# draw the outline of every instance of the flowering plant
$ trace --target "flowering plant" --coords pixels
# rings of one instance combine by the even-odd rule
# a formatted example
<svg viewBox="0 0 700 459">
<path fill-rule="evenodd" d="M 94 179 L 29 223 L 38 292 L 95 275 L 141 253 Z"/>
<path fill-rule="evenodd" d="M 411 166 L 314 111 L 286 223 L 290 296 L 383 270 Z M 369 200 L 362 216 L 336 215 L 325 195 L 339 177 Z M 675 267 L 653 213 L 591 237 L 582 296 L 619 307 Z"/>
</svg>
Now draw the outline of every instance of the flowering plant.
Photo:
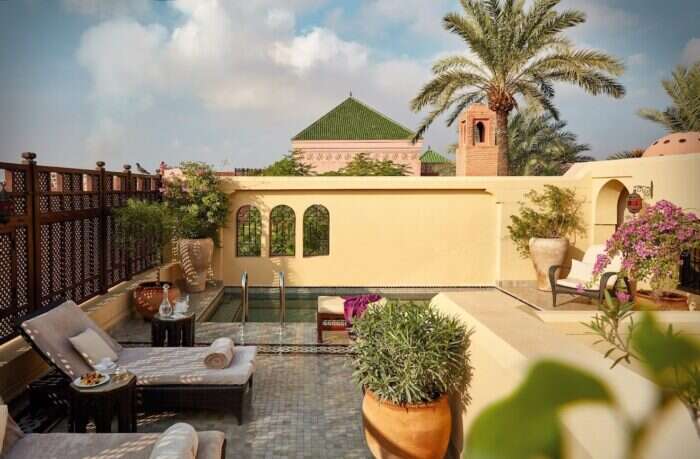
<svg viewBox="0 0 700 459">
<path fill-rule="evenodd" d="M 700 248 L 700 219 L 692 213 L 683 212 L 681 208 L 666 200 L 662 200 L 642 211 L 640 216 L 624 223 L 606 243 L 606 254 L 600 255 L 596 261 L 593 272 L 595 276 L 602 274 L 612 258 L 620 253 L 623 257 L 621 274 L 637 281 L 649 281 L 656 295 L 665 288 L 674 288 L 678 280 L 678 268 L 681 261 L 681 252 Z"/>
<path fill-rule="evenodd" d="M 228 197 L 220 188 L 220 180 L 211 166 L 200 162 L 183 162 L 176 173 L 169 174 L 164 192 L 165 203 L 174 213 L 177 219 L 176 236 L 182 238 L 202 238 L 211 237 L 217 242 L 217 230 L 225 225 L 229 210 Z"/>
</svg>

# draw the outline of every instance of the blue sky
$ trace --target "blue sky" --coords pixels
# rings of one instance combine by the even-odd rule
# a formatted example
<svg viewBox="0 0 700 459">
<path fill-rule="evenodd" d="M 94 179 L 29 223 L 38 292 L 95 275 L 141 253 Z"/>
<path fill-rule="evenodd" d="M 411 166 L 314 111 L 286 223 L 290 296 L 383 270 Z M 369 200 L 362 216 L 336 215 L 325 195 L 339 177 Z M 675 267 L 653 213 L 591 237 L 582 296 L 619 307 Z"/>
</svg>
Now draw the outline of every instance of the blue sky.
<svg viewBox="0 0 700 459">
<path fill-rule="evenodd" d="M 136 161 L 151 170 L 162 160 L 174 165 L 185 158 L 206 161 L 222 169 L 263 166 L 289 151 L 291 137 L 353 92 L 355 96 L 406 125 L 416 127 L 421 116 L 409 112 L 409 100 L 428 79 L 431 62 L 437 57 L 466 50 L 460 41 L 441 29 L 440 19 L 446 12 L 459 9 L 457 0 L 247 0 L 175 0 L 156 2 L 136 0 L 0 0 L 0 160 L 17 160 L 21 151 L 36 151 L 42 164 L 93 167 L 96 160 L 105 160 L 111 170 Z M 700 61 L 700 1 L 665 0 L 563 0 L 561 8 L 572 7 L 586 11 L 589 22 L 570 33 L 579 46 L 603 49 L 626 61 L 627 70 L 622 79 L 629 93 L 621 100 L 589 96 L 575 88 L 559 87 L 555 101 L 571 130 L 592 146 L 593 156 L 602 157 L 622 149 L 647 146 L 664 132 L 634 114 L 641 107 L 663 107 L 668 102 L 659 82 L 678 64 Z M 428 131 L 424 144 L 442 150 L 457 139 L 453 129 L 440 122 Z"/>
</svg>

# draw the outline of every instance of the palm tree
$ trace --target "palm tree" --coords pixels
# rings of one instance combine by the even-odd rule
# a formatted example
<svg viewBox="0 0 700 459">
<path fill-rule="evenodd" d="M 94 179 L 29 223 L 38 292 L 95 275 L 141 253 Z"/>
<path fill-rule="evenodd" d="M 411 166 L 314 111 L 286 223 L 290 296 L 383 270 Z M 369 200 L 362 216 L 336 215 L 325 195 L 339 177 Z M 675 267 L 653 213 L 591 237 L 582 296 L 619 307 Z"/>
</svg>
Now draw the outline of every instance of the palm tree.
<svg viewBox="0 0 700 459">
<path fill-rule="evenodd" d="M 508 129 L 509 145 L 508 158 L 510 175 L 561 175 L 572 163 L 588 161 L 595 159 L 581 154 L 590 150 L 589 145 L 577 143 L 577 135 L 565 129 L 568 124 L 564 121 L 555 119 L 551 113 L 529 108 L 518 112 L 509 119 Z"/>
<path fill-rule="evenodd" d="M 634 148 L 636 149 L 622 151 L 612 154 L 607 157 L 607 160 L 614 160 L 625 159 L 638 158 L 642 157 L 645 150 L 640 148 Z"/>
<path fill-rule="evenodd" d="M 667 130 L 671 132 L 679 132 L 700 131 L 700 61 L 689 68 L 680 66 L 672 73 L 672 80 L 662 80 L 662 85 L 674 104 L 663 111 L 648 108 L 640 110 L 638 114 L 643 118 L 662 125 Z"/>
<path fill-rule="evenodd" d="M 575 85 L 594 95 L 605 94 L 618 98 L 624 96 L 625 88 L 614 78 L 622 73 L 625 67 L 619 60 L 599 51 L 577 49 L 562 32 L 585 22 L 585 13 L 576 10 L 556 11 L 559 0 L 535 0 L 527 11 L 522 0 L 460 0 L 464 13 L 448 13 L 443 20 L 444 29 L 463 38 L 473 56 L 459 54 L 438 60 L 433 66 L 434 76 L 411 102 L 411 108 L 417 112 L 429 105 L 432 109 L 416 131 L 416 141 L 436 118 L 451 109 L 446 122 L 449 126 L 469 104 L 486 100 L 490 109 L 497 114 L 496 138 L 500 163 L 499 174 L 507 174 L 508 131 L 508 115 L 518 104 L 517 98 L 522 98 L 530 105 L 537 105 L 548 111 L 557 119 L 558 113 L 552 102 L 554 94 L 553 84 L 563 82 Z"/>
</svg>

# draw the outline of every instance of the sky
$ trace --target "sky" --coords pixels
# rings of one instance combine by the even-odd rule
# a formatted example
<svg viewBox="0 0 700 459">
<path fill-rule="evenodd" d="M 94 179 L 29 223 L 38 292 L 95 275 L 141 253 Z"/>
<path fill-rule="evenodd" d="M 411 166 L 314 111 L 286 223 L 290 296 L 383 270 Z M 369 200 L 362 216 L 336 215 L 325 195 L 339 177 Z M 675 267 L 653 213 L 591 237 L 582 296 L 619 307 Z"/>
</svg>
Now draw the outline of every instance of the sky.
<svg viewBox="0 0 700 459">
<path fill-rule="evenodd" d="M 468 51 L 463 42 L 442 29 L 441 19 L 447 12 L 460 10 L 457 0 L 0 0 L 0 161 L 17 161 L 22 151 L 36 151 L 40 164 L 93 168 L 97 160 L 104 160 L 111 171 L 137 162 L 151 171 L 163 160 L 172 165 L 188 159 L 205 161 L 220 169 L 265 166 L 290 150 L 290 138 L 353 93 L 355 97 L 407 126 L 415 128 L 424 114 L 411 113 L 408 102 L 430 78 L 430 64 L 439 57 Z M 644 148 L 664 133 L 659 127 L 635 115 L 640 107 L 666 107 L 668 99 L 659 83 L 678 65 L 700 61 L 700 2 L 673 0 L 563 0 L 559 8 L 577 8 L 587 13 L 587 22 L 568 33 L 578 46 L 605 50 L 625 62 L 627 69 L 621 80 L 628 90 L 623 100 L 592 96 L 569 86 L 557 86 L 555 103 L 569 126 L 599 159 L 623 149 Z M 457 139 L 455 131 L 439 119 L 425 136 L 424 145 L 442 151 Z"/>
</svg>

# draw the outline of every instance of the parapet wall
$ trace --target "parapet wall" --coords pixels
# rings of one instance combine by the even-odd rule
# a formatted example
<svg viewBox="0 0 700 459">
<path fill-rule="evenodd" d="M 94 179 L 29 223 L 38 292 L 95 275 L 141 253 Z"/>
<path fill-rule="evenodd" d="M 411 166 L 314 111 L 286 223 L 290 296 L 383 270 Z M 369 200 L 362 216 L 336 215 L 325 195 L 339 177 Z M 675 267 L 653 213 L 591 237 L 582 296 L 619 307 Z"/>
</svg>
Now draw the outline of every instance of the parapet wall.
<svg viewBox="0 0 700 459">
<path fill-rule="evenodd" d="M 540 190 L 547 184 L 573 188 L 585 203 L 582 211 L 586 226 L 586 236 L 572 240 L 570 256 L 579 257 L 590 244 L 603 241 L 614 231 L 620 190 L 632 191 L 636 185 L 654 185 L 654 194 L 646 202 L 666 199 L 693 211 L 700 209 L 700 154 L 679 156 L 595 162 L 577 164 L 563 177 L 227 177 L 223 188 L 231 194 L 231 213 L 229 224 L 222 231 L 222 244 L 215 259 L 215 273 L 228 285 L 238 285 L 242 271 L 248 271 L 252 285 L 276 285 L 275 272 L 284 271 L 290 286 L 448 286 L 493 285 L 505 280 L 528 280 L 534 278 L 530 261 L 519 256 L 508 234 L 509 217 L 516 213 L 525 193 L 532 189 Z M 330 254 L 326 256 L 303 257 L 303 214 L 308 207 L 315 204 L 325 205 L 330 215 Z M 262 253 L 260 257 L 236 257 L 235 213 L 242 205 L 255 205 L 262 213 Z M 269 257 L 269 215 L 272 208 L 282 204 L 290 206 L 296 214 L 295 256 Z"/>
</svg>

